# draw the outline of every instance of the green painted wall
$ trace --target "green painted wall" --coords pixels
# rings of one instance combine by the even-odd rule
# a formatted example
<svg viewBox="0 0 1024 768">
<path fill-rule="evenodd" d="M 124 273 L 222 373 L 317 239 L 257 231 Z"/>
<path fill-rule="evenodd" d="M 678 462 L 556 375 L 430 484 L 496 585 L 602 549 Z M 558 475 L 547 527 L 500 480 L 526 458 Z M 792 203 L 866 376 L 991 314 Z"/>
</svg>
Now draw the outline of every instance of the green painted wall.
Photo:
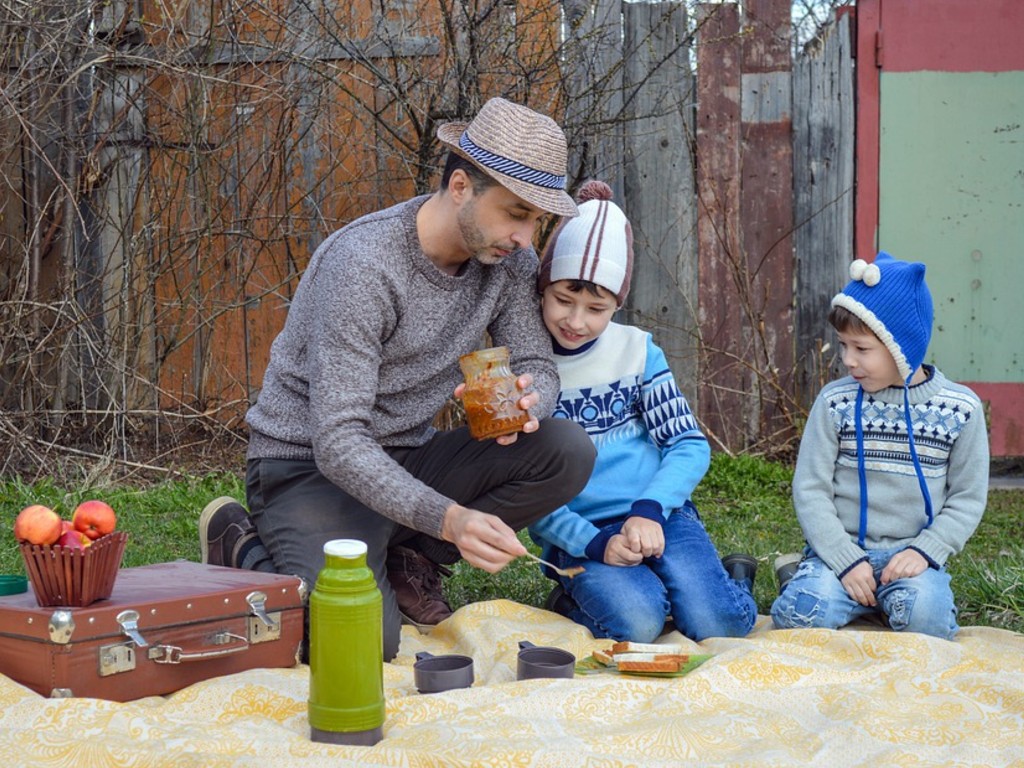
<svg viewBox="0 0 1024 768">
<path fill-rule="evenodd" d="M 1024 382 L 1024 72 L 984 73 L 952 73 L 939 72 L 883 73 L 881 77 L 881 125 L 878 247 L 899 258 L 924 262 L 937 313 L 928 359 L 956 381 Z"/>
</svg>

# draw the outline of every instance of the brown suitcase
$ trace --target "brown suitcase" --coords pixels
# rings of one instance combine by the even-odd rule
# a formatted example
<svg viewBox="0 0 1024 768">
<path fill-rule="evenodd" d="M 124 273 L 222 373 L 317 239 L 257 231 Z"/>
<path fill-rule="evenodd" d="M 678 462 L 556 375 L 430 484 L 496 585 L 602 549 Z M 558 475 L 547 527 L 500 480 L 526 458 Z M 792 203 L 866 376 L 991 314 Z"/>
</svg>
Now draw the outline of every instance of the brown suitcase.
<svg viewBox="0 0 1024 768">
<path fill-rule="evenodd" d="M 306 587 L 300 578 L 179 561 L 119 570 L 111 597 L 83 607 L 39 607 L 32 592 L 0 598 L 0 673 L 44 695 L 52 697 L 91 697 L 120 701 L 173 692 L 202 680 L 258 667 L 290 667 L 297 663 L 303 632 L 303 609 Z"/>
</svg>

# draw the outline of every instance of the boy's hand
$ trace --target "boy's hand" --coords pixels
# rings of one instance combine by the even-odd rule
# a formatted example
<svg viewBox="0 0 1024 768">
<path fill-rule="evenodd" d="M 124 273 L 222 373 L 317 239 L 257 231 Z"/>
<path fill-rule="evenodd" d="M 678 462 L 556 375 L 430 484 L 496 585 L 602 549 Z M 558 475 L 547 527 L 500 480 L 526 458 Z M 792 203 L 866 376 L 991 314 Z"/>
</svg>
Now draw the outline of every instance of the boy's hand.
<svg viewBox="0 0 1024 768">
<path fill-rule="evenodd" d="M 516 378 L 516 387 L 525 393 L 516 404 L 520 409 L 528 412 L 540 402 L 539 392 L 527 391 L 532 385 L 533 380 L 531 374 L 523 374 Z M 536 431 L 539 427 L 539 421 L 530 414 L 530 418 L 522 427 L 523 432 L 528 433 Z M 498 444 L 509 445 L 516 441 L 518 433 L 500 436 L 495 439 Z M 464 382 L 455 387 L 454 396 L 461 400 L 466 387 Z"/>
<path fill-rule="evenodd" d="M 880 576 L 881 585 L 885 585 L 902 578 L 911 578 L 923 572 L 929 567 L 926 559 L 918 551 L 908 548 L 897 553 L 887 563 Z"/>
<path fill-rule="evenodd" d="M 618 566 L 634 566 L 640 564 L 643 560 L 643 555 L 632 550 L 627 539 L 621 532 L 612 536 L 606 545 L 604 556 L 604 563 L 609 565 Z"/>
<path fill-rule="evenodd" d="M 875 594 L 877 586 L 874 576 L 873 569 L 869 562 L 865 561 L 855 566 L 840 581 L 851 598 L 863 606 L 872 607 L 877 605 Z"/>
<path fill-rule="evenodd" d="M 665 545 L 664 532 L 662 526 L 654 520 L 637 516 L 627 518 L 620 531 L 626 539 L 630 550 L 635 553 L 639 553 L 644 557 L 659 557 L 663 555 Z"/>
</svg>

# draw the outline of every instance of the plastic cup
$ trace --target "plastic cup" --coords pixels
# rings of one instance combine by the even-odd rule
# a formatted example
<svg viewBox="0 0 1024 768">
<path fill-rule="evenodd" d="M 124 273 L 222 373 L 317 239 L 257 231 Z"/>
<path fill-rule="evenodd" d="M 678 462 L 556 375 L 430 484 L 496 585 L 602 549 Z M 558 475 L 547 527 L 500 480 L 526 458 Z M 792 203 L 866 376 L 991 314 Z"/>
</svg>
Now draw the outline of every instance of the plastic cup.
<svg viewBox="0 0 1024 768">
<path fill-rule="evenodd" d="M 517 660 L 517 680 L 523 680 L 545 678 L 564 678 L 569 679 L 574 678 L 576 659 L 572 653 L 558 648 L 537 646 L 527 641 L 520 641 L 519 645 L 520 649 Z"/>
<path fill-rule="evenodd" d="M 414 677 L 417 690 L 421 693 L 436 693 L 455 689 L 471 687 L 474 680 L 473 658 L 462 655 L 434 655 L 427 652 L 416 653 L 416 661 L 414 665 Z"/>
</svg>

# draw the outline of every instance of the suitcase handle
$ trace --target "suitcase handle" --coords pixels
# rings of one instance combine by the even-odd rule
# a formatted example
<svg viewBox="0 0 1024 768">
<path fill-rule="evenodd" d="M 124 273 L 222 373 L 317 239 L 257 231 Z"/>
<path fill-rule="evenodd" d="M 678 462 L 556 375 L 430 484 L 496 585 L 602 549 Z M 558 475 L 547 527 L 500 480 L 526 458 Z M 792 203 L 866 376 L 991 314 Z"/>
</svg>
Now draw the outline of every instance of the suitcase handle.
<svg viewBox="0 0 1024 768">
<path fill-rule="evenodd" d="M 158 645 L 150 648 L 147 655 L 154 663 L 167 664 L 172 664 L 218 658 L 248 650 L 249 644 L 247 638 L 225 631 L 216 634 L 213 638 L 213 645 L 222 647 L 197 651 L 188 651 L 178 646 L 166 645 Z"/>
</svg>

